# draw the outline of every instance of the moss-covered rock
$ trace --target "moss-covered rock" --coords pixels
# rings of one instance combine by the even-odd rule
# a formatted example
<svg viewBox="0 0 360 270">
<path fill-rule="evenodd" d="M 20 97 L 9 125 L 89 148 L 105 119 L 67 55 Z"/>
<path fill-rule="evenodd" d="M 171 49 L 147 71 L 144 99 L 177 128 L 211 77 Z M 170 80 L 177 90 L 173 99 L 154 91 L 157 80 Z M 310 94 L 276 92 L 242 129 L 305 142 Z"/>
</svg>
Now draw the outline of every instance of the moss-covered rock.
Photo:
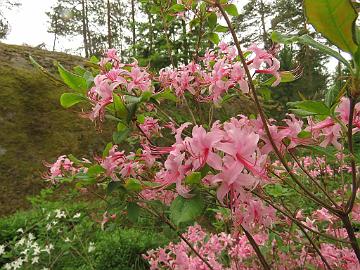
<svg viewBox="0 0 360 270">
<path fill-rule="evenodd" d="M 41 175 L 45 170 L 42 161 L 53 161 L 58 155 L 72 153 L 76 155 L 90 157 L 99 152 L 110 138 L 110 133 L 105 131 L 99 136 L 91 121 L 79 117 L 77 112 L 63 109 L 59 104 L 59 96 L 66 90 L 51 80 L 31 65 L 29 59 L 30 54 L 41 64 L 55 73 L 52 62 L 57 61 L 69 67 L 84 63 L 82 58 L 61 53 L 55 53 L 29 47 L 0 44 L 0 174 L 0 216 L 25 208 L 29 206 L 26 197 L 37 194 L 44 184 Z"/>
</svg>

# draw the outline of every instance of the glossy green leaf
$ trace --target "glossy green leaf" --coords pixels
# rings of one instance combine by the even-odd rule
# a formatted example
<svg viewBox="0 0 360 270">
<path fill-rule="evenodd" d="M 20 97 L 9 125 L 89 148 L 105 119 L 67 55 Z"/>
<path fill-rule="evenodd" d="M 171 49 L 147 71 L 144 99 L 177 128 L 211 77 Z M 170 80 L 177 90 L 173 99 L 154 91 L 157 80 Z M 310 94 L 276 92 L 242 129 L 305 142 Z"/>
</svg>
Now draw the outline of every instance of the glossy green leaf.
<svg viewBox="0 0 360 270">
<path fill-rule="evenodd" d="M 79 103 L 87 100 L 83 95 L 74 93 L 65 93 L 61 95 L 60 100 L 60 104 L 65 108 L 69 108 Z"/>
<path fill-rule="evenodd" d="M 215 44 L 217 45 L 220 41 L 220 39 L 217 33 L 211 32 L 212 33 L 208 33 L 207 36 L 208 40 L 209 40 Z"/>
<path fill-rule="evenodd" d="M 70 72 L 64 68 L 61 64 L 57 64 L 60 76 L 66 85 L 67 85 L 72 89 L 75 91 L 79 92 L 84 93 L 87 91 L 87 83 L 86 79 L 80 76 Z"/>
<path fill-rule="evenodd" d="M 114 146 L 113 145 L 111 142 L 107 144 L 102 154 L 103 159 L 104 158 L 108 156 L 109 154 L 110 149 Z"/>
<path fill-rule="evenodd" d="M 95 177 L 104 172 L 105 172 L 105 170 L 102 166 L 98 165 L 94 165 L 89 168 L 88 167 L 87 175 L 91 177 Z"/>
<path fill-rule="evenodd" d="M 192 172 L 190 175 L 186 176 L 185 181 L 186 184 L 191 185 L 195 185 L 200 184 L 202 177 L 201 172 Z"/>
<path fill-rule="evenodd" d="M 142 190 L 142 185 L 139 180 L 138 180 L 134 178 L 130 178 L 126 180 L 125 184 L 125 188 L 129 191 L 133 191 L 138 192 Z"/>
<path fill-rule="evenodd" d="M 220 25 L 217 25 L 214 30 L 214 32 L 221 32 L 225 33 L 228 32 L 229 28 L 228 30 L 228 27 Z"/>
<path fill-rule="evenodd" d="M 125 105 L 119 95 L 118 95 L 114 93 L 113 95 L 113 99 L 116 115 L 117 116 L 121 119 L 126 119 L 128 115 L 128 111 Z"/>
<path fill-rule="evenodd" d="M 323 103 L 325 102 L 320 101 L 304 100 L 306 101 L 291 102 L 287 103 L 288 106 L 296 108 L 294 109 L 289 109 L 291 110 L 295 113 L 297 113 L 302 116 L 315 115 L 323 115 L 327 116 L 330 115 L 330 109 Z"/>
<path fill-rule="evenodd" d="M 171 10 L 172 11 L 177 12 L 181 12 L 186 11 L 186 7 L 184 5 L 180 4 L 175 4 L 170 8 Z"/>
<path fill-rule="evenodd" d="M 239 15 L 236 5 L 232 4 L 229 4 L 224 6 L 224 11 L 225 9 L 226 13 L 232 16 L 237 16 Z"/>
<path fill-rule="evenodd" d="M 175 102 L 177 101 L 177 97 L 174 95 L 170 89 L 167 89 L 163 91 L 155 94 L 153 96 L 154 99 L 159 101 L 164 100 L 170 100 Z"/>
<path fill-rule="evenodd" d="M 113 140 L 115 144 L 119 144 L 125 140 L 129 135 L 130 134 L 130 130 L 129 128 L 125 128 L 124 130 L 119 131 L 115 131 L 113 134 Z"/>
<path fill-rule="evenodd" d="M 142 102 L 146 102 L 149 101 L 152 96 L 152 92 L 148 91 L 146 91 L 142 93 L 141 96 L 141 100 Z"/>
<path fill-rule="evenodd" d="M 178 226 L 183 223 L 188 223 L 192 222 L 198 217 L 202 214 L 205 206 L 204 202 L 201 197 L 198 194 L 197 196 L 187 199 L 181 196 L 177 196 L 175 200 L 171 203 L 170 210 L 170 218 L 173 223 Z"/>
<path fill-rule="evenodd" d="M 216 16 L 215 12 L 211 12 L 207 18 L 207 22 L 209 27 L 211 28 L 209 29 L 215 28 L 215 27 L 217 23 L 217 14 Z"/>
<path fill-rule="evenodd" d="M 303 44 L 308 45 L 317 49 L 324 53 L 337 59 L 347 66 L 348 68 L 352 68 L 350 64 L 341 54 L 334 50 L 316 41 L 308 35 L 296 36 L 289 36 L 283 35 L 275 31 L 271 33 L 271 39 L 275 42 L 284 44 L 299 43 Z"/>
<path fill-rule="evenodd" d="M 358 48 L 355 36 L 355 24 L 357 17 L 357 13 L 350 0 L 304 0 L 304 6 L 306 15 L 308 22 L 312 24 L 317 31 L 319 32 L 332 43 L 342 50 L 354 54 Z"/>
<path fill-rule="evenodd" d="M 280 74 L 281 79 L 281 83 L 285 83 L 292 82 L 298 79 L 297 78 L 291 71 L 281 71 Z M 261 84 L 261 85 L 266 86 L 271 86 L 276 80 L 276 78 L 275 77 L 271 77 L 271 78 L 262 83 Z"/>
</svg>

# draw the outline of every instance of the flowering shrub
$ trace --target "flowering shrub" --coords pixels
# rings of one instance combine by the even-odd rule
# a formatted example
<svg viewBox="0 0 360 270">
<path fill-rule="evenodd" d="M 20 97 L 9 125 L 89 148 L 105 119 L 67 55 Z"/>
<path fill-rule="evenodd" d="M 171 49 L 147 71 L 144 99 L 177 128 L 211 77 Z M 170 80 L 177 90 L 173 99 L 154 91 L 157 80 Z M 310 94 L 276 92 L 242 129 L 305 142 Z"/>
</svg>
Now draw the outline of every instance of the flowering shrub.
<svg viewBox="0 0 360 270">
<path fill-rule="evenodd" d="M 180 3 L 172 7 L 182 16 L 199 6 L 209 16 L 219 13 L 226 20 L 235 45 L 220 42 L 216 49 L 208 49 L 205 54 L 186 65 L 172 66 L 153 74 L 145 67 L 140 67 L 136 61 L 130 64 L 123 64 L 113 48 L 98 63 L 98 71 L 74 74 L 59 66 L 60 74 L 64 81 L 74 92 L 62 94 L 61 103 L 66 108 L 82 102 L 90 102 L 91 110 L 82 114 L 100 125 L 106 118 L 116 122 L 116 130 L 113 135 L 113 143 L 109 143 L 101 156 L 94 157 L 93 161 L 62 155 L 50 168 L 47 178 L 54 184 L 73 181 L 77 189 L 88 191 L 95 187 L 105 187 L 111 197 L 115 190 L 120 194 L 119 199 L 127 203 L 127 213 L 134 222 L 141 212 L 146 212 L 170 226 L 182 241 L 148 252 L 144 257 L 149 260 L 152 269 L 291 269 L 295 267 L 314 269 L 360 269 L 360 253 L 355 227 L 359 225 L 359 204 L 357 200 L 359 158 L 354 149 L 354 138 L 360 130 L 359 68 L 352 39 L 346 40 L 349 46 L 344 46 L 317 22 L 328 18 L 329 13 L 312 14 L 309 9 L 314 3 L 305 1 L 309 19 L 320 32 L 341 49 L 354 56 L 351 64 L 335 51 L 313 40 L 309 36 L 287 37 L 273 32 L 273 40 L 280 43 L 301 42 L 320 49 L 344 63 L 350 70 L 349 84 L 336 96 L 329 92 L 323 101 L 308 100 L 290 103 L 291 111 L 282 121 L 267 119 L 256 91 L 262 87 L 273 87 L 296 79 L 296 75 L 289 71 L 280 71 L 280 64 L 276 57 L 277 45 L 269 52 L 254 44 L 243 50 L 233 30 L 229 16 L 236 13 L 236 7 L 226 1 L 211 1 Z M 230 98 L 239 95 L 245 96 L 256 105 L 259 115 L 255 117 L 236 115 L 222 121 L 214 119 L 214 110 L 225 105 Z M 165 102 L 181 103 L 188 113 L 183 121 L 177 121 L 171 110 L 167 112 Z M 353 15 L 354 7 L 350 2 L 344 1 L 344 7 Z M 208 109 L 208 118 L 201 115 L 201 107 Z M 127 143 L 132 147 L 132 151 L 124 151 Z M 197 220 L 201 225 L 191 226 Z M 104 219 L 109 220 L 105 212 Z M 181 233 L 187 227 L 187 233 Z"/>
</svg>

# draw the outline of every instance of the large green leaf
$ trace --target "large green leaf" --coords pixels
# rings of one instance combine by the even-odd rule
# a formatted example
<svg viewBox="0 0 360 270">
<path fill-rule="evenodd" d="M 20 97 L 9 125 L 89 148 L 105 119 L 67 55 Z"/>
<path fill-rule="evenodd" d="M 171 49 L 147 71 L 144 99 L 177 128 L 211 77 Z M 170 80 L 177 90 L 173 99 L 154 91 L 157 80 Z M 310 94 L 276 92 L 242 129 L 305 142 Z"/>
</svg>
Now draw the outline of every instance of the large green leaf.
<svg viewBox="0 0 360 270">
<path fill-rule="evenodd" d="M 74 93 L 65 93 L 61 95 L 60 100 L 60 104 L 65 108 L 69 108 L 76 104 L 81 102 L 86 101 L 86 99 L 83 95 Z"/>
<path fill-rule="evenodd" d="M 182 223 L 187 223 L 192 222 L 198 217 L 202 214 L 203 211 L 205 206 L 204 202 L 198 194 L 197 196 L 187 199 L 181 196 L 177 196 L 175 200 L 171 203 L 170 210 L 170 218 L 173 223 L 178 226 Z"/>
<path fill-rule="evenodd" d="M 299 43 L 303 44 L 308 45 L 317 49 L 324 53 L 337 59 L 347 66 L 350 70 L 351 66 L 350 63 L 339 53 L 336 51 L 316 41 L 308 35 L 296 36 L 291 36 L 283 35 L 275 31 L 271 33 L 271 39 L 275 42 L 285 44 L 289 44 L 298 42 Z"/>
<path fill-rule="evenodd" d="M 67 85 L 72 89 L 75 91 L 79 92 L 84 93 L 87 91 L 88 85 L 87 80 L 84 78 L 80 76 L 70 72 L 64 68 L 61 64 L 57 64 L 60 76 L 66 85 Z"/>
<path fill-rule="evenodd" d="M 303 116 L 318 115 L 322 115 L 329 116 L 330 114 L 330 109 L 323 103 L 325 102 L 319 101 L 306 100 L 304 101 L 292 102 L 288 102 L 287 105 L 291 107 L 294 107 L 296 109 L 290 109 L 290 110 L 299 115 Z"/>
<path fill-rule="evenodd" d="M 332 43 L 342 50 L 354 54 L 356 53 L 358 47 L 355 35 L 355 24 L 357 17 L 357 13 L 350 0 L 304 0 L 304 6 L 306 15 L 308 22 L 312 24 L 314 28 L 330 41 Z"/>
</svg>

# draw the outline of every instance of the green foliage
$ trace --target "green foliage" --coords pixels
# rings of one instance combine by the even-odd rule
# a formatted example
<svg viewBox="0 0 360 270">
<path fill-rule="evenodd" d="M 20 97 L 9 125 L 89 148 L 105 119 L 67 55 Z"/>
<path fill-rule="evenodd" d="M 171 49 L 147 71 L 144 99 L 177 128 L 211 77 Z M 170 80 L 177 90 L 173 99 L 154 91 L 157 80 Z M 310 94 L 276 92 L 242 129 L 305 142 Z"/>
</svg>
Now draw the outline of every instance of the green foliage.
<svg viewBox="0 0 360 270">
<path fill-rule="evenodd" d="M 350 64 L 341 54 L 327 46 L 320 43 L 316 41 L 308 35 L 296 36 L 290 36 L 282 35 L 282 34 L 275 31 L 271 33 L 271 38 L 274 42 L 286 44 L 290 44 L 296 42 L 306 45 L 308 45 L 317 49 L 324 53 L 337 59 L 350 68 Z"/>
<path fill-rule="evenodd" d="M 309 0 L 305 0 L 304 5 L 307 19 L 315 28 L 320 33 L 339 48 L 344 51 L 355 55 L 358 48 L 355 33 L 356 21 L 358 14 L 350 0 L 321 0 L 315 1 Z"/>
<path fill-rule="evenodd" d="M 145 220 L 140 221 L 142 228 L 133 225 L 131 229 L 126 228 L 120 223 L 123 219 L 116 220 L 106 225 L 105 230 L 100 230 L 99 224 L 89 217 L 95 214 L 101 216 L 101 213 L 97 213 L 96 207 L 100 206 L 98 202 L 90 203 L 73 203 L 67 204 L 62 202 L 54 203 L 49 203 L 42 201 L 38 208 L 27 212 L 20 212 L 7 218 L 0 219 L 0 243 L 12 245 L 22 237 L 22 233 L 17 230 L 22 229 L 24 235 L 33 234 L 38 244 L 52 243 L 54 247 L 49 258 L 40 257 L 40 263 L 44 266 L 52 265 L 51 269 L 57 270 L 64 269 L 72 270 L 79 269 L 91 269 L 90 265 L 95 269 L 115 269 L 124 270 L 129 269 L 142 270 L 148 269 L 148 263 L 142 258 L 142 254 L 151 249 L 167 244 L 169 241 L 168 234 L 159 234 L 155 228 L 155 224 Z M 54 223 L 54 229 L 48 230 L 47 225 L 53 221 L 55 214 L 56 209 L 63 209 L 68 217 L 57 219 L 57 224 Z M 8 258 L 0 255 L 0 265 L 13 260 L 17 257 L 11 257 L 10 248 L 7 248 Z M 30 265 L 27 269 L 39 269 L 40 265 Z M 89 252 L 88 247 L 94 245 L 94 251 Z M 57 228 L 61 229 L 61 234 L 57 233 Z M 133 207 L 128 204 L 128 211 Z M 64 241 L 69 238 L 72 242 Z M 78 217 L 74 217 L 77 213 Z"/>
<path fill-rule="evenodd" d="M 330 114 L 330 109 L 322 101 L 318 101 L 304 100 L 306 101 L 290 102 L 289 101 L 288 106 L 293 107 L 295 107 L 295 109 L 289 109 L 298 115 L 303 116 L 320 115 L 325 116 L 329 116 Z"/>
<path fill-rule="evenodd" d="M 187 199 L 181 196 L 177 196 L 175 200 L 171 203 L 170 210 L 170 217 L 172 221 L 175 225 L 179 226 L 180 224 L 185 223 L 187 224 L 192 222 L 203 213 L 205 205 L 203 199 L 198 195 L 194 196 L 194 197 Z"/>
<path fill-rule="evenodd" d="M 82 95 L 74 93 L 65 93 L 61 95 L 60 100 L 60 104 L 65 108 L 69 108 L 81 102 L 86 100 L 86 98 Z"/>
<path fill-rule="evenodd" d="M 82 77 L 70 72 L 64 68 L 61 64 L 57 64 L 59 73 L 65 84 L 67 85 L 73 90 L 77 92 L 83 93 L 87 91 L 88 89 L 88 87 L 86 79 Z"/>
</svg>

